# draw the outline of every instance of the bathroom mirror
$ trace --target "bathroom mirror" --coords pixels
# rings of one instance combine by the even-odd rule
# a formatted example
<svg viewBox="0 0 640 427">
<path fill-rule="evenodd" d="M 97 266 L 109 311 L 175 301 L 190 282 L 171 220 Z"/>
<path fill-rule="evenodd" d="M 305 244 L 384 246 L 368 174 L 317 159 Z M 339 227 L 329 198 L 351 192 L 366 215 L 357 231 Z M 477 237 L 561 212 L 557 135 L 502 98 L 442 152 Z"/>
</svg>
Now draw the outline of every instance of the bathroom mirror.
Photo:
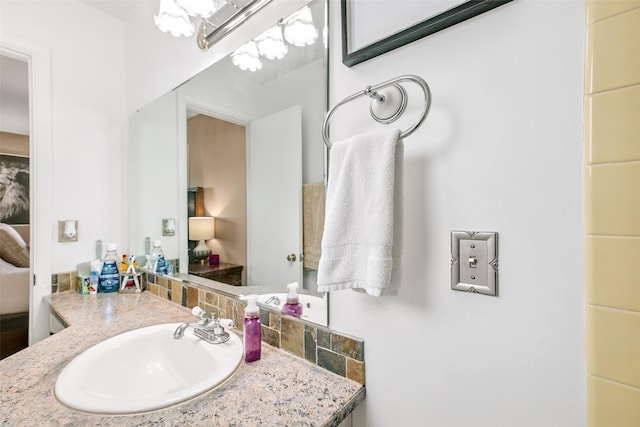
<svg viewBox="0 0 640 427">
<path fill-rule="evenodd" d="M 327 59 L 326 0 L 313 0 L 308 5 L 318 37 L 310 46 L 299 47 L 285 41 L 288 52 L 282 59 L 269 59 L 259 56 L 263 68 L 254 72 L 241 69 L 228 56 L 130 116 L 130 159 L 139 159 L 128 166 L 131 182 L 141 183 L 139 190 L 130 193 L 130 250 L 143 255 L 145 237 L 160 238 L 167 258 L 179 258 L 181 275 L 188 271 L 187 189 L 201 186 L 204 190 L 205 215 L 215 217 L 215 237 L 206 243 L 222 262 L 242 266 L 242 288 L 224 284 L 230 294 L 285 294 L 288 281 L 301 281 L 302 293 L 316 294 L 316 271 L 302 268 L 302 184 L 324 182 L 326 155 L 322 135 L 322 124 L 327 104 Z M 162 221 L 166 218 L 176 218 L 174 235 L 162 237 Z M 239 151 L 229 145 L 235 131 L 223 130 L 241 127 Z M 277 248 L 287 235 L 295 247 Z M 292 195 L 286 196 L 285 183 L 294 185 Z M 290 134 L 297 135 L 297 142 L 284 144 Z M 192 140 L 194 134 L 204 135 L 205 142 Z M 279 185 L 269 182 L 275 174 L 280 181 Z M 293 206 L 286 213 L 278 209 L 286 205 Z M 214 147 L 207 141 L 221 138 Z M 327 312 L 326 296 L 320 294 Z M 192 123 L 200 123 L 193 131 Z"/>
</svg>

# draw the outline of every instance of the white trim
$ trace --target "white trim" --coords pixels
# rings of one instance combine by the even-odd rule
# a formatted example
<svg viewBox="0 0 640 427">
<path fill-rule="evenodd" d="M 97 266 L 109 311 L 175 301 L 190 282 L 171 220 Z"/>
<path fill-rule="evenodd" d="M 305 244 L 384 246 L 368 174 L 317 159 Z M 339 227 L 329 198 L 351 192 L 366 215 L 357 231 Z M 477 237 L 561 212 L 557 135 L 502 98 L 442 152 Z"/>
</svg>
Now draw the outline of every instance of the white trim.
<svg viewBox="0 0 640 427">
<path fill-rule="evenodd" d="M 27 61 L 29 70 L 30 138 L 30 178 L 31 207 L 30 212 L 31 238 L 31 273 L 38 279 L 30 289 L 29 344 L 31 345 L 49 336 L 49 311 L 42 298 L 51 293 L 51 286 L 53 226 L 52 213 L 53 209 L 52 184 L 52 94 L 51 71 L 51 52 L 49 48 L 11 36 L 3 34 L 0 40 L 0 54 Z"/>
</svg>

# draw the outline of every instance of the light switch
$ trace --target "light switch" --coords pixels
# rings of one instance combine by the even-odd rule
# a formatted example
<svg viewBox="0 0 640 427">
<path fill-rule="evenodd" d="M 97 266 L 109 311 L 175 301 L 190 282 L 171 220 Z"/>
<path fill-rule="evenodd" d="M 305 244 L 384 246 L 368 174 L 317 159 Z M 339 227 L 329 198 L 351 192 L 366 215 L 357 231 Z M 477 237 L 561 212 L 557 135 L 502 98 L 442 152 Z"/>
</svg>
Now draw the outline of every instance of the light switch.
<svg viewBox="0 0 640 427">
<path fill-rule="evenodd" d="M 498 234 L 494 232 L 480 232 L 452 231 L 451 236 L 451 289 L 497 296 L 497 284 L 498 262 L 497 242 Z"/>
</svg>

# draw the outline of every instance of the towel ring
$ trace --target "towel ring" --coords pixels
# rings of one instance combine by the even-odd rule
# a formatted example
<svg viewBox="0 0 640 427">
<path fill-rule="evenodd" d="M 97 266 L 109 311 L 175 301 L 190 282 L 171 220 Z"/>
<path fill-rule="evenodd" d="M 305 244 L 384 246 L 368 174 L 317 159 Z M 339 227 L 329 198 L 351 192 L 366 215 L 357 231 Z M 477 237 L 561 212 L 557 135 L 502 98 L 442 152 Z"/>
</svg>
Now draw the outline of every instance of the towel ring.
<svg viewBox="0 0 640 427">
<path fill-rule="evenodd" d="M 399 138 L 404 138 L 412 134 L 424 121 L 429 113 L 431 102 L 431 94 L 430 89 L 425 80 L 418 76 L 414 75 L 403 75 L 373 86 L 367 86 L 364 90 L 353 94 L 343 99 L 332 107 L 328 112 L 323 123 L 323 139 L 327 147 L 331 148 L 333 144 L 330 140 L 328 133 L 329 122 L 332 115 L 339 107 L 358 98 L 365 96 L 372 98 L 370 106 L 370 114 L 377 122 L 387 124 L 391 123 L 398 119 L 405 111 L 408 99 L 407 93 L 401 83 L 408 82 L 416 83 L 422 89 L 424 96 L 424 106 L 418 121 L 401 133 Z"/>
</svg>

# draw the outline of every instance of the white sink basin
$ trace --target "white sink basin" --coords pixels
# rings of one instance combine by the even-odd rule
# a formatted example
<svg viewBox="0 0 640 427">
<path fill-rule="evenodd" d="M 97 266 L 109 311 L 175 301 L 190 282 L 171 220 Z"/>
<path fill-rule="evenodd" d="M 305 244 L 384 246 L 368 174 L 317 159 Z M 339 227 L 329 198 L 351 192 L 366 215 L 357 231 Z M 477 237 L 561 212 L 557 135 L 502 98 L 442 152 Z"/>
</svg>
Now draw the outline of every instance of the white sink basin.
<svg viewBox="0 0 640 427">
<path fill-rule="evenodd" d="M 75 409 L 97 413 L 129 413 L 147 411 L 166 407 L 181 402 L 198 395 L 218 385 L 234 373 L 242 358 L 242 343 L 237 335 L 231 332 L 229 341 L 221 344 L 210 344 L 195 336 L 189 327 L 181 340 L 173 339 L 173 333 L 179 323 L 169 324 L 161 324 L 129 331 L 106 340 L 86 350 L 71 361 L 60 374 L 55 385 L 55 394 L 61 402 Z"/>
</svg>

